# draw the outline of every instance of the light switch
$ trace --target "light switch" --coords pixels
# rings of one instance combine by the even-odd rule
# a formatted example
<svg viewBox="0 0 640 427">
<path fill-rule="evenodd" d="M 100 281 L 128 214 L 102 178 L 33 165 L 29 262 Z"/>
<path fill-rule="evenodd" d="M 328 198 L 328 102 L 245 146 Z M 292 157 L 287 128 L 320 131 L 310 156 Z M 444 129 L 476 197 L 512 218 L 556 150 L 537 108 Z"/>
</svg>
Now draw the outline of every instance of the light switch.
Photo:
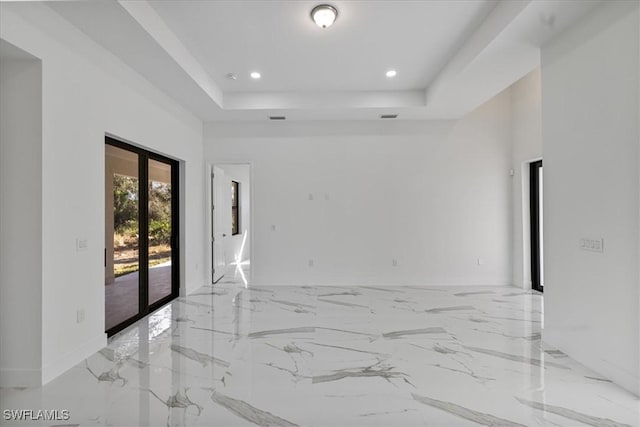
<svg viewBox="0 0 640 427">
<path fill-rule="evenodd" d="M 594 252 L 604 252 L 604 238 L 589 238 L 583 237 L 579 239 L 579 246 L 581 250 L 589 251 Z"/>
</svg>

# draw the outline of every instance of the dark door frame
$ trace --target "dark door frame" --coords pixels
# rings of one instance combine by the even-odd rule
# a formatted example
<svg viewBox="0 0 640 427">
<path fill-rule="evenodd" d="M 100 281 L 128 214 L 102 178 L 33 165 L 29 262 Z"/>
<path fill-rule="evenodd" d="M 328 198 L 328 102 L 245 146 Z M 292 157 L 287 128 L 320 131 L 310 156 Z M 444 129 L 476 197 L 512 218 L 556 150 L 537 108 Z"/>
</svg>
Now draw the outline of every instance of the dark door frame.
<svg viewBox="0 0 640 427">
<path fill-rule="evenodd" d="M 540 189 L 539 171 L 543 166 L 543 161 L 540 160 L 530 163 L 530 214 L 531 236 L 531 276 L 532 288 L 543 293 L 543 286 L 540 268 L 541 263 L 540 254 L 541 256 L 540 237 L 540 205 L 539 201 L 541 187 Z"/>
<path fill-rule="evenodd" d="M 139 235 L 139 279 L 138 283 L 139 295 L 139 309 L 137 314 L 106 331 L 108 338 L 178 297 L 180 285 L 179 244 L 179 162 L 177 161 L 107 136 L 105 136 L 105 144 L 117 147 L 138 154 L 138 183 L 139 205 L 138 213 Z M 172 284 L 171 293 L 152 304 L 147 303 L 149 299 L 148 248 L 149 243 L 148 210 L 148 168 L 149 160 L 155 160 L 171 166 L 171 261 L 172 268 L 171 275 Z M 106 248 L 105 250 L 105 268 L 106 266 Z"/>
</svg>

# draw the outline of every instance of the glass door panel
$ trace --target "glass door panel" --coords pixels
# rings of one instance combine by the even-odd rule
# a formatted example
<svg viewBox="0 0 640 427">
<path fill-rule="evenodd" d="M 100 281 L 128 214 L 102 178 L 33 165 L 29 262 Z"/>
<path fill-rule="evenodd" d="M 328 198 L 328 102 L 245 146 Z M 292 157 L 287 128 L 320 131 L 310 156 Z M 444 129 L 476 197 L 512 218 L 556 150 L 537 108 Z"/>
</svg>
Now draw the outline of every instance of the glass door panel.
<svg viewBox="0 0 640 427">
<path fill-rule="evenodd" d="M 172 254 L 173 218 L 172 165 L 158 160 L 148 159 L 148 257 L 149 263 L 148 284 L 149 306 L 172 294 Z"/>
<path fill-rule="evenodd" d="M 140 290 L 140 226 L 139 221 L 140 205 L 139 182 L 139 154 L 111 145 L 106 145 L 105 161 L 106 185 L 105 216 L 106 220 L 105 281 L 105 321 L 106 331 L 139 314 Z"/>
</svg>

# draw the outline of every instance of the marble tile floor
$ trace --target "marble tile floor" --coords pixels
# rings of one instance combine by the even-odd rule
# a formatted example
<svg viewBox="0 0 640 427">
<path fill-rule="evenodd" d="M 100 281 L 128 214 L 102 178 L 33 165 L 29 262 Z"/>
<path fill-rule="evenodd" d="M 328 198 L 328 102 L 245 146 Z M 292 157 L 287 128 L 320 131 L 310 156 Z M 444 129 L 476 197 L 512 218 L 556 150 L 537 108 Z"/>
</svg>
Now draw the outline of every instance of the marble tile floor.
<svg viewBox="0 0 640 427">
<path fill-rule="evenodd" d="M 245 289 L 244 284 L 222 283 L 205 287 L 184 298 L 180 298 L 112 338 L 108 346 L 40 389 L 0 389 L 0 409 L 68 409 L 72 418 L 66 421 L 13 423 L 0 419 L 1 425 L 146 426 L 420 426 L 579 426 L 640 426 L 640 400 L 541 341 L 543 299 L 540 294 L 511 287 L 458 287 L 436 288 L 355 286 L 349 287 L 265 287 Z"/>
<path fill-rule="evenodd" d="M 223 276 L 215 285 L 223 285 L 234 284 L 243 285 L 247 288 L 251 282 L 251 277 L 250 262 L 246 261 L 241 264 L 228 264 L 226 268 Z"/>
</svg>

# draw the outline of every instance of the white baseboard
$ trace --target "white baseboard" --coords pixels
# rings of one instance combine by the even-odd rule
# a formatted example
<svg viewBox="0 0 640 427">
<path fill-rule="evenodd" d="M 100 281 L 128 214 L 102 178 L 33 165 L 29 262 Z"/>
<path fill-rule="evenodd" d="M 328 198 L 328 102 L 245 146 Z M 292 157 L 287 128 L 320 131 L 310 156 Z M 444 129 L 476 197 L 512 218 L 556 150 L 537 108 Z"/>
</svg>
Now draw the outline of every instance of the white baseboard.
<svg viewBox="0 0 640 427">
<path fill-rule="evenodd" d="M 42 371 L 38 369 L 0 369 L 0 387 L 38 387 L 42 385 Z"/>
<path fill-rule="evenodd" d="M 179 289 L 179 297 L 185 297 L 204 286 L 206 286 L 205 282 L 203 282 L 196 285 L 188 286 L 184 286 Z"/>
<path fill-rule="evenodd" d="M 42 386 L 76 365 L 93 354 L 104 348 L 107 344 L 107 338 L 106 333 L 102 333 L 63 355 L 52 362 L 44 366 L 42 372 Z"/>
<path fill-rule="evenodd" d="M 557 337 L 553 334 L 543 330 L 542 341 L 546 344 L 559 350 L 566 354 L 573 359 L 605 378 L 610 380 L 614 383 L 635 395 L 640 397 L 640 378 L 632 373 L 601 358 L 593 357 L 594 352 L 588 352 L 580 353 L 573 351 L 567 347 L 564 340 Z"/>
</svg>

